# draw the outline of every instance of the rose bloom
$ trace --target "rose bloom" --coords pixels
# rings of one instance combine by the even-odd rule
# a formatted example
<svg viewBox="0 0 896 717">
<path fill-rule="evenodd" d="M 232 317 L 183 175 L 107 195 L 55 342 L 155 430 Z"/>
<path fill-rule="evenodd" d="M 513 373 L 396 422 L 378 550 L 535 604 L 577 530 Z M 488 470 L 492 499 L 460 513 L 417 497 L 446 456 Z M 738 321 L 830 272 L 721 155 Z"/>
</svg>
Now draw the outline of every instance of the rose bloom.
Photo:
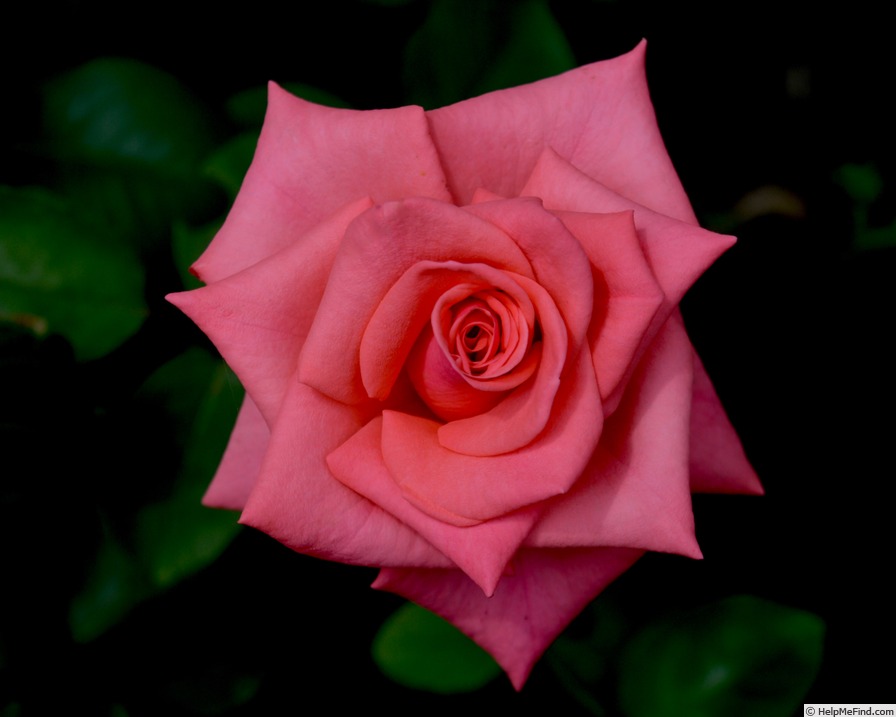
<svg viewBox="0 0 896 717">
<path fill-rule="evenodd" d="M 698 558 L 690 496 L 692 491 L 760 493 L 761 487 L 686 334 L 677 306 L 686 289 L 735 240 L 700 229 L 661 140 L 644 78 L 644 42 L 629 54 L 518 88 L 499 91 L 430 112 L 414 107 L 375 111 L 336 110 L 303 101 L 271 84 L 267 115 L 253 162 L 225 224 L 192 269 L 208 286 L 169 297 L 209 335 L 246 388 L 246 397 L 218 472 L 204 499 L 207 505 L 242 510 L 241 522 L 262 530 L 296 551 L 341 562 L 380 567 L 373 587 L 397 593 L 445 617 L 493 655 L 519 689 L 551 640 L 607 585 L 650 549 Z"/>
</svg>

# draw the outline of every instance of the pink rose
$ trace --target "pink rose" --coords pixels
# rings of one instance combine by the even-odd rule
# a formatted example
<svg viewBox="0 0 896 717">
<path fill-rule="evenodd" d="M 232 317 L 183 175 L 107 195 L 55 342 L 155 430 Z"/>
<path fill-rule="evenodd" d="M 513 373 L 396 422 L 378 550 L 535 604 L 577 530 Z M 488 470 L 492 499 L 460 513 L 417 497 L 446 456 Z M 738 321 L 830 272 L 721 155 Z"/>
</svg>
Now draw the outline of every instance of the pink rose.
<svg viewBox="0 0 896 717">
<path fill-rule="evenodd" d="M 430 112 L 415 107 L 361 112 L 318 107 L 271 86 L 268 113 L 253 163 L 225 225 L 193 268 L 208 286 L 169 297 L 209 335 L 248 391 L 225 456 L 205 499 L 208 505 L 242 510 L 242 520 L 302 553 L 382 568 L 373 586 L 398 593 L 444 616 L 495 656 L 518 689 L 545 648 L 582 608 L 648 549 L 697 557 L 690 491 L 759 493 L 760 485 L 685 333 L 677 306 L 688 286 L 735 240 L 699 228 L 660 138 L 644 79 L 644 43 L 625 56 Z"/>
</svg>

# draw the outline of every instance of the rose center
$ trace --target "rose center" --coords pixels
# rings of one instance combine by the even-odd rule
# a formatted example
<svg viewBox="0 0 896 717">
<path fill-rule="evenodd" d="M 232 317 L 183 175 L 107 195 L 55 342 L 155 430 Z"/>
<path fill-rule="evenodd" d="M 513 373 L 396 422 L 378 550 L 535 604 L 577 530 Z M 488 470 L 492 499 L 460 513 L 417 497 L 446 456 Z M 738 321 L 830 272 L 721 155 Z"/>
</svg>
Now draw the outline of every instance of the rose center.
<svg viewBox="0 0 896 717">
<path fill-rule="evenodd" d="M 447 334 L 447 343 L 456 366 L 466 375 L 474 377 L 490 377 L 504 374 L 513 368 L 513 362 L 506 362 L 508 351 L 517 355 L 528 348 L 530 331 L 526 321 L 520 322 L 515 302 L 506 294 L 498 289 L 476 293 L 452 306 Z"/>
</svg>

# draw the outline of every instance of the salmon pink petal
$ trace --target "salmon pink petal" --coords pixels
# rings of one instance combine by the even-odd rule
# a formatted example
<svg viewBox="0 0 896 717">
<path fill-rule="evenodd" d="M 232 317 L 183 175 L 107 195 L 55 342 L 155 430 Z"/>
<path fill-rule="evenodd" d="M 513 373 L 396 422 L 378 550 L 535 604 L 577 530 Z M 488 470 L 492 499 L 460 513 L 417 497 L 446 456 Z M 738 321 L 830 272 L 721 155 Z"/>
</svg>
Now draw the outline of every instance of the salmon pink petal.
<svg viewBox="0 0 896 717">
<path fill-rule="evenodd" d="M 241 511 L 245 505 L 260 469 L 270 436 L 270 431 L 259 410 L 250 397 L 245 396 L 229 441 L 215 475 L 202 500 L 203 504 L 210 507 Z"/>
<path fill-rule="evenodd" d="M 524 509 L 478 525 L 467 527 L 457 527 L 432 518 L 412 505 L 406 500 L 385 466 L 380 448 L 381 440 L 382 418 L 375 418 L 328 457 L 328 464 L 336 477 L 350 488 L 384 509 L 412 528 L 448 557 L 476 583 L 487 596 L 493 593 L 509 561 L 536 520 L 538 511 L 534 509 Z"/>
<path fill-rule="evenodd" d="M 614 59 L 588 65 L 548 79 L 478 97 L 426 113 L 451 191 L 459 204 L 470 204 L 474 191 L 481 187 L 510 198 L 528 193 L 522 189 L 543 148 L 548 146 L 584 173 L 631 200 L 683 221 L 694 222 L 694 214 L 662 142 L 648 92 L 644 67 L 645 46 L 643 42 L 630 53 Z"/>
<path fill-rule="evenodd" d="M 364 112 L 329 108 L 301 100 L 272 83 L 269 87 L 268 110 L 252 164 L 226 221 L 209 247 L 192 268 L 205 283 L 217 281 L 280 251 L 346 203 L 369 196 L 379 203 L 415 195 L 450 201 L 443 173 L 430 137 L 423 111 L 416 107 Z"/>
<path fill-rule="evenodd" d="M 489 598 L 460 570 L 382 569 L 373 584 L 374 588 L 396 593 L 421 605 L 447 619 L 492 655 L 506 672 L 515 688 L 521 689 L 536 661 L 555 638 L 602 590 L 633 564 L 643 554 L 641 550 L 617 548 L 522 550 L 513 558 L 513 571 L 502 578 L 494 594 Z"/>
<path fill-rule="evenodd" d="M 591 263 L 595 288 L 595 309 L 589 332 L 594 363 L 606 413 L 611 413 L 615 408 L 635 363 L 634 359 L 645 335 L 665 297 L 647 262 L 635 229 L 632 212 L 609 214 L 558 212 L 560 218 L 582 245 Z"/>
<path fill-rule="evenodd" d="M 434 336 L 431 326 L 426 326 L 408 357 L 406 368 L 408 375 L 418 395 L 439 418 L 447 422 L 490 410 L 504 397 L 504 392 L 485 390 L 473 386 L 466 376 L 459 372 L 455 363 L 446 353 Z M 540 352 L 534 349 L 528 354 L 532 366 L 522 368 L 527 378 L 534 371 Z"/>
<path fill-rule="evenodd" d="M 540 520 L 526 544 L 539 547 L 600 546 L 632 547 L 701 557 L 695 538 L 689 483 L 689 416 L 692 391 L 692 350 L 677 313 L 667 323 L 643 359 L 619 408 L 607 421 L 595 455 L 580 481 L 567 494 L 549 502 Z"/>
<path fill-rule="evenodd" d="M 576 353 L 584 339 L 591 318 L 594 303 L 592 275 L 588 257 L 581 244 L 555 215 L 544 210 L 541 202 L 533 198 L 518 199 L 481 203 L 470 206 L 466 210 L 489 221 L 500 228 L 518 244 L 530 262 L 535 275 L 534 279 L 550 295 L 560 311 L 569 333 L 569 353 Z"/>
<path fill-rule="evenodd" d="M 264 463 L 239 521 L 265 532 L 296 551 L 346 563 L 381 566 L 449 566 L 451 562 L 417 533 L 385 511 L 345 486 L 331 474 L 325 457 L 364 426 L 377 412 L 377 407 L 368 404 L 350 407 L 332 400 L 294 380 L 289 386 L 282 409 L 274 425 Z"/>
<path fill-rule="evenodd" d="M 552 416 L 553 407 L 567 358 L 568 332 L 553 300 L 541 286 L 524 276 L 514 276 L 516 282 L 524 288 L 535 307 L 542 336 L 540 362 L 533 377 L 508 394 L 506 398 L 488 412 L 444 424 L 437 432 L 441 445 L 450 450 L 472 456 L 495 456 L 520 449 L 529 444 L 544 430 Z M 576 365 L 576 358 L 570 361 Z"/>
<path fill-rule="evenodd" d="M 691 489 L 696 492 L 719 493 L 741 493 L 761 496 L 764 491 L 755 472 L 747 459 L 740 441 L 723 408 L 699 357 L 693 351 L 694 371 L 694 394 L 691 415 L 691 451 Z"/>
<path fill-rule="evenodd" d="M 639 204 L 592 179 L 575 168 L 551 150 L 544 150 L 525 187 L 525 191 L 541 197 L 548 209 L 595 213 L 610 213 L 632 211 L 637 232 L 650 267 L 665 297 L 654 323 L 659 328 L 696 279 L 723 253 L 735 243 L 735 237 L 721 235 L 675 219 Z"/>
<path fill-rule="evenodd" d="M 169 295 L 168 299 L 193 319 L 213 342 L 240 380 L 269 423 L 276 417 L 288 382 L 292 379 L 301 349 L 312 323 L 343 233 L 352 220 L 371 206 L 369 198 L 347 205 L 273 256 L 211 285 L 196 290 Z"/>
<path fill-rule="evenodd" d="M 439 520 L 459 526 L 475 525 L 567 491 L 580 476 L 596 446 L 601 432 L 601 406 L 589 352 L 581 351 L 557 394 L 547 429 L 527 446 L 507 454 L 483 457 L 460 454 L 446 448 L 440 442 L 438 422 L 393 411 L 383 412 L 383 456 L 390 473 L 408 500 L 426 513 Z"/>
<path fill-rule="evenodd" d="M 634 203 L 587 177 L 550 150 L 546 150 L 540 158 L 526 187 L 527 192 L 537 193 L 544 201 L 546 207 L 586 213 L 608 213 L 632 211 L 636 230 L 645 256 L 661 292 L 662 300 L 640 342 L 629 365 L 632 369 L 653 337 L 676 307 L 695 280 L 725 251 L 735 243 L 734 237 L 720 235 L 657 213 Z M 619 396 L 610 394 L 607 408 L 609 414 Z M 654 294 L 653 298 L 647 300 L 645 310 L 649 311 L 649 307 L 660 294 Z M 624 385 L 628 375 L 623 375 L 618 385 Z"/>
<path fill-rule="evenodd" d="M 440 262 L 422 261 L 413 265 L 393 284 L 375 310 L 363 333 L 360 349 L 360 371 L 366 392 L 372 398 L 385 399 L 403 368 L 408 356 L 426 324 L 440 322 L 441 309 L 447 301 L 446 312 L 481 292 L 499 294 L 521 310 L 522 315 L 507 316 L 503 329 L 511 333 L 520 328 L 518 323 L 534 325 L 535 310 L 530 298 L 515 280 L 514 274 L 501 271 L 485 264 L 466 264 L 454 261 Z M 492 390 L 505 390 L 522 382 L 523 378 L 517 381 L 501 382 L 500 387 Z M 452 352 L 441 335 L 448 331 L 440 331 L 442 349 L 447 356 Z M 520 351 L 515 364 L 520 363 L 528 350 L 530 341 Z M 480 375 L 475 378 L 476 385 L 488 384 L 488 377 Z"/>
<path fill-rule="evenodd" d="M 480 263 L 530 276 L 532 271 L 524 254 L 509 237 L 491 224 L 449 204 L 419 198 L 379 206 L 363 214 L 349 226 L 332 269 L 329 282 L 300 360 L 300 380 L 335 399 L 348 403 L 366 400 L 367 394 L 362 382 L 359 359 L 362 336 L 379 304 L 405 271 L 419 261 Z"/>
</svg>

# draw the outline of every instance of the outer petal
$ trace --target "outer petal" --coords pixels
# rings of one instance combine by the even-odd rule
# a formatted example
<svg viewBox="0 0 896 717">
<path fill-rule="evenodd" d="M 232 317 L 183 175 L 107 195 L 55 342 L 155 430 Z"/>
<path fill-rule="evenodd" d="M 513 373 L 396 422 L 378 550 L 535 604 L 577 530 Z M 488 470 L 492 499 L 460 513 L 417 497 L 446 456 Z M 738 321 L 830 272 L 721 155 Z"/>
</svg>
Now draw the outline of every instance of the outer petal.
<svg viewBox="0 0 896 717">
<path fill-rule="evenodd" d="M 740 441 L 723 408 L 699 357 L 693 351 L 694 371 L 694 395 L 691 416 L 691 489 L 696 492 L 763 494 L 763 489 L 756 474 L 747 459 Z"/>
<path fill-rule="evenodd" d="M 525 509 L 475 526 L 457 527 L 432 518 L 409 503 L 404 497 L 387 469 L 382 457 L 381 446 L 382 419 L 377 417 L 328 457 L 328 464 L 339 480 L 374 503 L 385 509 L 419 533 L 454 562 L 489 596 L 493 593 L 509 561 L 536 520 L 538 511 L 534 509 Z"/>
<path fill-rule="evenodd" d="M 270 425 L 276 416 L 327 283 L 329 272 L 347 225 L 372 204 L 368 198 L 347 205 L 275 255 L 223 280 L 197 290 L 169 295 L 168 299 L 191 317 L 210 338 L 239 378 Z"/>
<path fill-rule="evenodd" d="M 589 338 L 601 394 L 608 412 L 617 404 L 625 385 L 624 378 L 631 373 L 632 365 L 644 338 L 664 300 L 664 295 L 651 270 L 640 244 L 631 212 L 608 214 L 557 212 L 559 216 L 580 242 L 588 255 L 594 275 L 595 295 L 595 310 L 589 331 Z"/>
<path fill-rule="evenodd" d="M 630 370 L 634 369 L 639 355 L 678 305 L 681 299 L 696 279 L 725 251 L 736 241 L 733 237 L 720 235 L 657 213 L 622 196 L 586 176 L 549 149 L 542 154 L 524 190 L 542 197 L 547 208 L 578 212 L 605 213 L 632 211 L 638 235 L 649 264 L 663 295 L 663 299 L 630 364 Z M 620 380 L 619 385 L 624 385 L 630 372 Z M 613 409 L 612 402 L 608 402 L 607 413 Z"/>
<path fill-rule="evenodd" d="M 701 556 L 695 537 L 689 482 L 689 420 L 692 392 L 692 350 L 679 317 L 674 314 L 645 355 L 619 408 L 607 422 L 594 458 L 579 481 L 570 492 L 549 502 L 539 522 L 527 540 L 528 545 L 543 547 L 585 546 L 617 546 L 678 553 L 697 558 Z"/>
<path fill-rule="evenodd" d="M 370 196 L 378 203 L 413 196 L 425 196 L 445 200 L 450 199 L 422 109 L 416 107 L 362 112 L 329 108 L 300 100 L 271 82 L 267 115 L 254 158 L 239 194 L 220 232 L 192 269 L 207 283 L 217 281 L 281 250 L 348 201 Z"/>
<path fill-rule="evenodd" d="M 261 471 L 240 520 L 267 533 L 296 551 L 341 562 L 378 566 L 449 566 L 451 562 L 412 530 L 335 479 L 326 464 L 326 456 L 359 430 L 377 411 L 372 405 L 348 407 L 320 394 L 313 389 L 293 381 L 274 427 Z"/>
<path fill-rule="evenodd" d="M 512 573 L 503 577 L 494 595 L 488 599 L 461 571 L 397 569 L 382 569 L 372 587 L 399 594 L 443 616 L 490 653 L 505 670 L 517 690 L 521 689 L 536 661 L 552 641 L 591 600 L 637 560 L 643 553 L 636 549 L 596 548 L 557 550 L 521 550 L 514 559 Z"/>
<path fill-rule="evenodd" d="M 202 500 L 205 506 L 241 511 L 245 505 L 260 469 L 270 436 L 270 431 L 259 410 L 250 397 L 245 396 L 226 449 L 215 475 Z"/>
<path fill-rule="evenodd" d="M 549 147 L 582 171 L 630 200 L 684 221 L 695 222 L 693 212 L 664 147 L 648 92 L 644 67 L 645 42 L 631 52 L 615 59 L 589 65 L 535 83 L 492 93 L 426 113 L 450 188 L 460 205 L 469 203 L 475 190 L 482 187 L 504 196 L 518 196 L 544 147 Z"/>
</svg>

